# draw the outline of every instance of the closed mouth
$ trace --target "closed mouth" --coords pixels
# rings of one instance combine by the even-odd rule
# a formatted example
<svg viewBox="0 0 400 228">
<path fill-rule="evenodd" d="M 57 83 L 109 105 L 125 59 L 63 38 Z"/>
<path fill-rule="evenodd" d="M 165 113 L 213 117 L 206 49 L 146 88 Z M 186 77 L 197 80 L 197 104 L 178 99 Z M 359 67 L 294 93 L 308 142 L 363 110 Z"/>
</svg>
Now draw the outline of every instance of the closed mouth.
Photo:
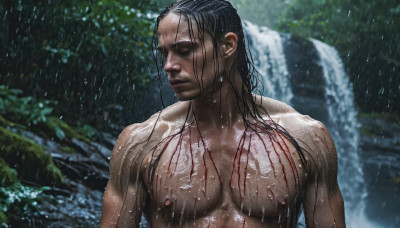
<svg viewBox="0 0 400 228">
<path fill-rule="evenodd" d="M 177 80 L 171 80 L 170 83 L 172 86 L 181 84 L 185 83 L 185 81 Z"/>
</svg>

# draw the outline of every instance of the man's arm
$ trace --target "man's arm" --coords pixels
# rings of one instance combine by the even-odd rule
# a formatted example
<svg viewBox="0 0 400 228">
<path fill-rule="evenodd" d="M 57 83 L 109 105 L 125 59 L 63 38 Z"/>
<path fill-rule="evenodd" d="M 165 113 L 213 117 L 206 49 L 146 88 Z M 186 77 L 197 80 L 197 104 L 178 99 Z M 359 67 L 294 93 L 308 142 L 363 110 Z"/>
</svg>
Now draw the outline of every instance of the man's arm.
<svg viewBox="0 0 400 228">
<path fill-rule="evenodd" d="M 313 121 L 307 135 L 306 144 L 312 158 L 307 160 L 314 164 L 310 164 L 311 170 L 306 188 L 304 204 L 305 214 L 307 227 L 345 227 L 344 204 L 343 200 L 337 181 L 337 156 L 335 147 L 333 141 L 324 125 L 317 121 Z"/>
<path fill-rule="evenodd" d="M 139 152 L 140 143 L 136 142 L 134 133 L 137 126 L 132 125 L 126 128 L 119 137 L 112 153 L 110 164 L 110 179 L 106 188 L 103 200 L 103 206 L 101 224 L 101 228 L 112 227 L 138 227 L 140 222 L 141 216 L 144 206 L 146 195 L 146 191 L 140 173 L 140 167 L 142 156 Z"/>
</svg>

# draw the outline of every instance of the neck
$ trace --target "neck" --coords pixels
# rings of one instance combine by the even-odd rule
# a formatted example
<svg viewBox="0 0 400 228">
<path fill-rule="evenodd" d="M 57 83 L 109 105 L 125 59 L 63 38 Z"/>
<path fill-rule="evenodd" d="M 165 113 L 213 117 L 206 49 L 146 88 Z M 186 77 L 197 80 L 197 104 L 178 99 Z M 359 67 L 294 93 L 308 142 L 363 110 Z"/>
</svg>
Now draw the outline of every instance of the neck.
<svg viewBox="0 0 400 228">
<path fill-rule="evenodd" d="M 216 89 L 210 94 L 206 94 L 202 96 L 191 101 L 192 103 L 192 109 L 193 113 L 198 125 L 202 128 L 210 128 L 224 129 L 228 130 L 232 128 L 237 122 L 242 120 L 242 116 L 241 113 L 243 109 L 243 104 L 239 103 L 231 84 L 226 80 L 224 80 L 216 85 Z M 235 84 L 238 91 L 238 95 L 241 96 L 242 90 L 242 82 L 237 80 Z M 235 77 L 240 79 L 240 75 L 235 75 Z"/>
</svg>

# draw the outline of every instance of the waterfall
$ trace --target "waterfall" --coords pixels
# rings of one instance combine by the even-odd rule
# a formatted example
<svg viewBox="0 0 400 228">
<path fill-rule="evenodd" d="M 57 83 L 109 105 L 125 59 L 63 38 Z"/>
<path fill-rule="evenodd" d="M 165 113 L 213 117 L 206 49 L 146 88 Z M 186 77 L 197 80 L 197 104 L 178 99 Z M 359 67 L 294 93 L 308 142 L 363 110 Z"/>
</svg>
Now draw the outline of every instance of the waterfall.
<svg viewBox="0 0 400 228">
<path fill-rule="evenodd" d="M 321 90 L 324 95 L 320 96 L 325 107 L 328 116 L 324 122 L 329 130 L 337 148 L 338 158 L 338 179 L 339 183 L 345 203 L 346 223 L 348 227 L 376 227 L 378 226 L 370 224 L 364 215 L 365 204 L 364 199 L 366 195 L 362 167 L 358 153 L 359 144 L 358 121 L 356 117 L 357 113 L 354 107 L 354 97 L 351 85 L 349 79 L 344 70 L 342 62 L 337 52 L 333 47 L 316 40 L 311 40 L 318 55 L 319 59 L 316 61 L 322 70 L 322 77 L 324 84 Z M 292 99 L 295 95 L 291 88 L 291 82 L 285 55 L 283 42 L 279 33 L 265 27 L 259 27 L 248 22 L 245 22 L 245 29 L 247 33 L 256 69 L 263 75 L 264 91 L 263 95 L 291 104 Z M 304 114 L 311 115 L 310 113 L 302 113 Z"/>
<path fill-rule="evenodd" d="M 250 45 L 250 49 L 253 56 L 256 69 L 265 77 L 262 78 L 263 88 L 260 88 L 265 96 L 269 97 L 291 104 L 291 100 L 293 96 L 293 92 L 291 90 L 288 71 L 281 38 L 279 33 L 266 27 L 259 27 L 247 21 L 244 22 Z"/>
<path fill-rule="evenodd" d="M 339 185 L 341 189 L 345 204 L 347 223 L 349 227 L 375 227 L 371 224 L 369 224 L 364 215 L 366 191 L 364 183 L 363 171 L 358 152 L 359 144 L 359 135 L 358 131 L 359 125 L 356 115 L 358 115 L 354 107 L 354 97 L 349 78 L 346 74 L 341 60 L 336 50 L 332 47 L 320 41 L 311 39 L 319 55 L 324 79 L 326 83 L 325 88 L 325 95 L 326 105 L 329 115 L 329 120 L 327 126 L 336 145 L 338 156 L 339 169 L 338 176 Z"/>
<path fill-rule="evenodd" d="M 329 121 L 327 124 L 330 131 L 331 135 L 335 142 L 338 154 L 338 162 L 340 167 L 346 167 L 345 172 L 339 172 L 338 178 L 340 186 L 342 190 L 342 194 L 345 199 L 346 208 L 353 211 L 363 197 L 364 192 L 363 183 L 363 174 L 358 153 L 358 145 L 359 139 L 358 130 L 358 124 L 353 102 L 354 96 L 350 86 L 349 80 L 344 71 L 342 63 L 335 49 L 318 40 L 311 40 L 318 51 L 320 58 L 320 63 L 323 70 L 323 76 L 326 82 L 325 91 L 325 98 L 329 115 Z M 348 175 L 350 173 L 353 175 Z"/>
</svg>

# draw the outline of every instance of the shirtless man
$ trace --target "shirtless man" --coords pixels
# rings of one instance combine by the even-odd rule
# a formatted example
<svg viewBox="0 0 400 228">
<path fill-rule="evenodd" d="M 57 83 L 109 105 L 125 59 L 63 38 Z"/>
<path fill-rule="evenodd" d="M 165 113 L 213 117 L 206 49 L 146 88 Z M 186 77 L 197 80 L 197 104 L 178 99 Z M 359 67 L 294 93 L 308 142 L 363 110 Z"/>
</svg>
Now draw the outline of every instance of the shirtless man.
<svg viewBox="0 0 400 228">
<path fill-rule="evenodd" d="M 335 148 L 327 129 L 319 122 L 300 114 L 284 103 L 251 93 L 256 87 L 257 72 L 247 54 L 241 20 L 230 3 L 222 0 L 202 0 L 190 1 L 185 0 L 174 3 L 158 17 L 154 42 L 157 49 L 156 63 L 163 66 L 172 87 L 179 101 L 151 117 L 145 122 L 128 126 L 121 134 L 112 153 L 110 167 L 110 178 L 104 197 L 101 227 L 138 227 L 143 211 L 151 227 L 295 227 L 302 208 L 304 209 L 307 227 L 345 227 L 343 200 L 337 182 L 337 160 Z"/>
</svg>

